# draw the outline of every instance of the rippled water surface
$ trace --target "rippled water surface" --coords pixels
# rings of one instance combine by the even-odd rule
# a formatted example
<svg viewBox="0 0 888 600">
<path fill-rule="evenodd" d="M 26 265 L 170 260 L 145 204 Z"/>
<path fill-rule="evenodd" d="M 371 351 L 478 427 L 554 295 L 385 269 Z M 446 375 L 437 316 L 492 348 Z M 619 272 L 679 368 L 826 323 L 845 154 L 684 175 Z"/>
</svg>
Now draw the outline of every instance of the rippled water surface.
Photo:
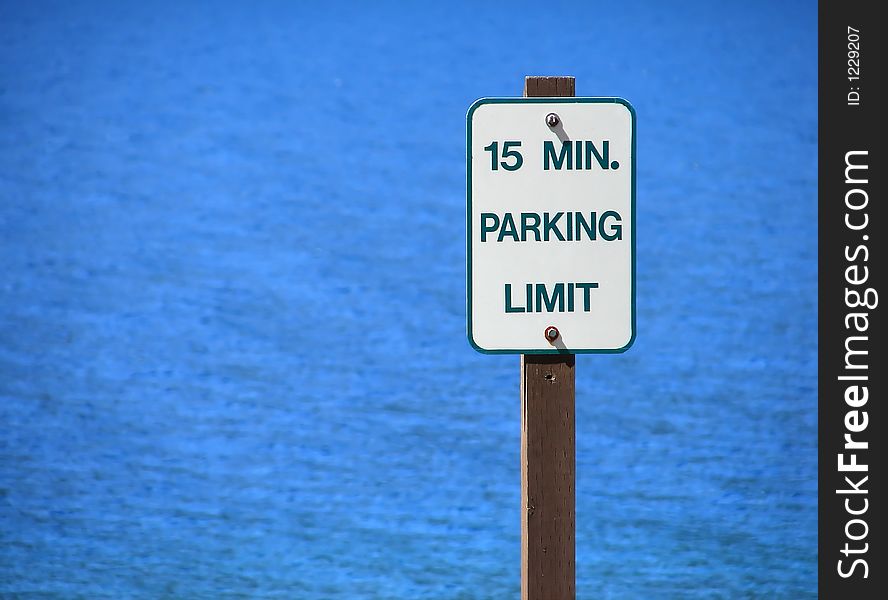
<svg viewBox="0 0 888 600">
<path fill-rule="evenodd" d="M 577 578 L 579 598 L 802 598 L 816 595 L 816 3 L 448 3 L 440 5 L 332 2 L 3 3 L 0 9 L 0 597 L 41 591 L 53 597 L 515 598 L 519 587 L 519 436 L 518 357 L 477 355 L 464 334 L 464 115 L 476 97 L 520 95 L 525 74 L 573 74 L 580 95 L 622 95 L 638 112 L 638 339 L 628 354 L 578 358 Z"/>
</svg>

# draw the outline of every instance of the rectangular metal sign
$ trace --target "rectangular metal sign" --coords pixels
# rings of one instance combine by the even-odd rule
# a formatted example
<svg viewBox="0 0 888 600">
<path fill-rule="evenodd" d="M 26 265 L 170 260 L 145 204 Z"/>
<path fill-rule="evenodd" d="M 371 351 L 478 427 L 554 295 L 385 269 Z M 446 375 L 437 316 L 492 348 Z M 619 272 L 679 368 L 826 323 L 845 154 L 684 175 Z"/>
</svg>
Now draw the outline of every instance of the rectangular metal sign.
<svg viewBox="0 0 888 600">
<path fill-rule="evenodd" d="M 635 338 L 635 112 L 623 98 L 564 98 L 487 98 L 476 101 L 467 113 L 467 293 L 468 338 L 473 347 L 482 352 L 535 354 L 624 352 Z"/>
</svg>

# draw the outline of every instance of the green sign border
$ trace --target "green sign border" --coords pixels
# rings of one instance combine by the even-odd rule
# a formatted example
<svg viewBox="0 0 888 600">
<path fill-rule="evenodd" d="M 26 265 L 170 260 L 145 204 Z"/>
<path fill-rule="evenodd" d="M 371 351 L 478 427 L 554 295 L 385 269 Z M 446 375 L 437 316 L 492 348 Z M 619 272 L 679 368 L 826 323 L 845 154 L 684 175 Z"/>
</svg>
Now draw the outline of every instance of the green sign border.
<svg viewBox="0 0 888 600">
<path fill-rule="evenodd" d="M 636 113 L 632 105 L 625 99 L 618 97 L 535 97 L 531 98 L 519 97 L 478 98 L 470 107 L 466 115 L 467 131 L 466 162 L 466 196 L 467 200 L 466 223 L 466 258 L 467 264 L 466 277 L 467 337 L 470 344 L 476 351 L 487 354 L 616 354 L 625 352 L 632 346 L 636 338 Z M 553 349 L 549 350 L 529 349 L 504 349 L 490 350 L 480 347 L 472 337 L 472 175 L 471 163 L 472 157 L 472 118 L 475 111 L 484 104 L 574 104 L 592 103 L 597 104 L 621 104 L 629 110 L 631 117 L 631 219 L 630 228 L 632 237 L 631 242 L 631 337 L 624 347 L 613 349 L 571 349 L 567 350 Z"/>
</svg>

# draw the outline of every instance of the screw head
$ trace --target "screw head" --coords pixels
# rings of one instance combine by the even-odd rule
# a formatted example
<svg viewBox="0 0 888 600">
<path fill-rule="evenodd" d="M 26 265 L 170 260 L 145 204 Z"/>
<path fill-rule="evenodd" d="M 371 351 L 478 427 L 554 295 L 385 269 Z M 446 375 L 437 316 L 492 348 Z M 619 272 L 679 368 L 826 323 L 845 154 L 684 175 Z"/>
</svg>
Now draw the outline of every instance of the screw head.
<svg viewBox="0 0 888 600">
<path fill-rule="evenodd" d="M 545 329 L 544 335 L 547 340 L 550 344 L 557 340 L 560 335 L 559 331 L 555 326 L 550 326 Z"/>
<path fill-rule="evenodd" d="M 546 123 L 550 128 L 554 128 L 560 123 L 560 119 L 558 115 L 554 113 L 548 113 L 545 119 Z"/>
</svg>

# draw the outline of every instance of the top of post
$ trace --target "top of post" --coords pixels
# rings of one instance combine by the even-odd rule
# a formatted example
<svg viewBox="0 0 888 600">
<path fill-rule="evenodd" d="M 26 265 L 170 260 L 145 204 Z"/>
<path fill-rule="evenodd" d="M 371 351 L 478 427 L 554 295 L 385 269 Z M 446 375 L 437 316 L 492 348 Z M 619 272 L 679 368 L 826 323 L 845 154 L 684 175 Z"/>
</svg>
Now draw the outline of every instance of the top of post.
<svg viewBox="0 0 888 600">
<path fill-rule="evenodd" d="M 575 78 L 572 76 L 560 76 L 556 77 L 542 76 L 529 76 L 525 77 L 524 97 L 571 97 L 575 96 Z"/>
</svg>

